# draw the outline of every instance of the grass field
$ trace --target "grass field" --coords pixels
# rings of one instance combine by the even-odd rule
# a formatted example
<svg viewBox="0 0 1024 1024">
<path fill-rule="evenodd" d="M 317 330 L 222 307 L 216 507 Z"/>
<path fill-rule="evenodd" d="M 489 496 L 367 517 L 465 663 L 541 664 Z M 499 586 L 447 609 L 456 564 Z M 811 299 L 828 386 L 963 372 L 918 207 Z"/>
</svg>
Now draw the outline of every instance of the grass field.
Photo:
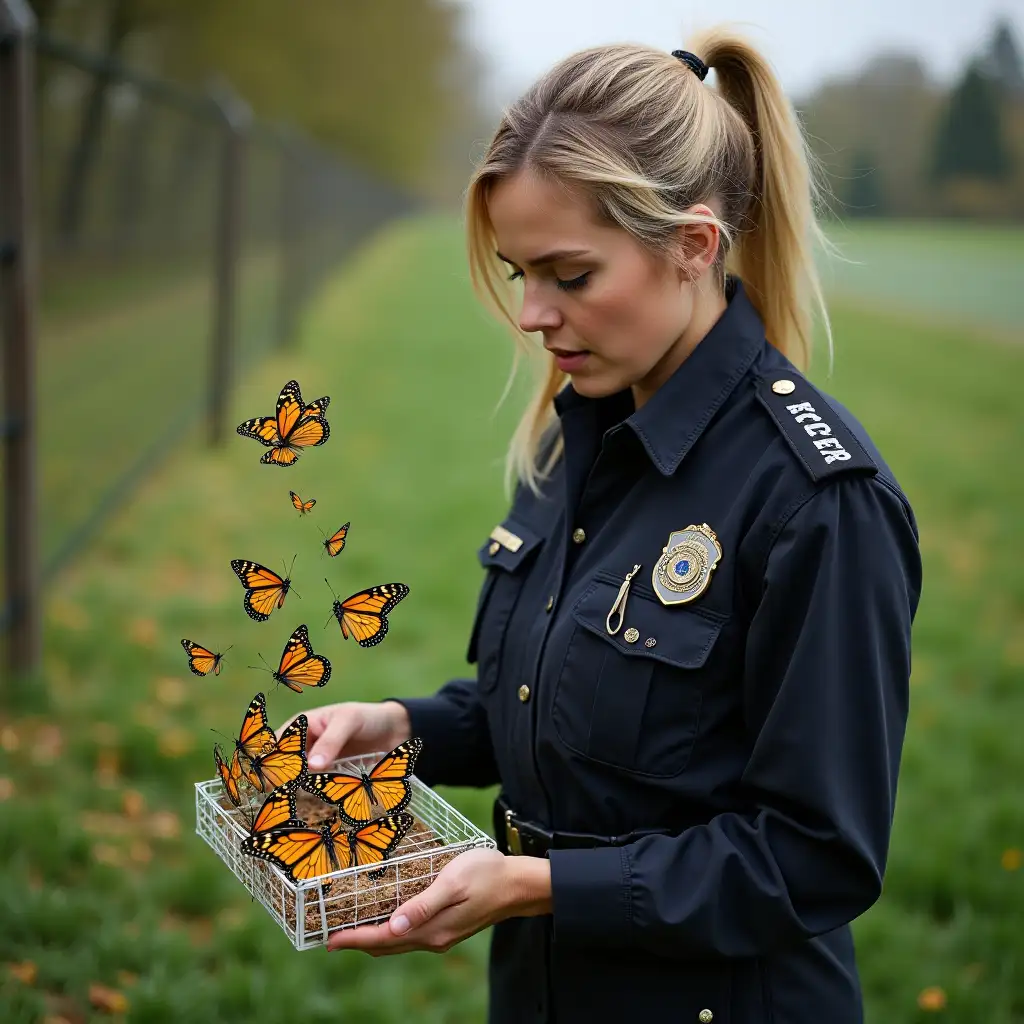
<svg viewBox="0 0 1024 1024">
<path fill-rule="evenodd" d="M 254 691 L 264 688 L 275 722 L 316 699 L 272 691 L 269 678 L 246 667 L 273 656 L 299 620 L 335 665 L 324 700 L 429 692 L 460 672 L 480 574 L 474 551 L 503 511 L 500 459 L 514 409 L 491 415 L 508 370 L 508 341 L 469 297 L 458 227 L 445 219 L 424 219 L 382 234 L 321 296 L 296 355 L 270 361 L 247 378 L 235 401 L 233 422 L 268 409 L 281 382 L 296 375 L 308 397 L 331 394 L 332 440 L 285 475 L 257 465 L 262 448 L 238 437 L 213 454 L 194 441 L 158 471 L 54 587 L 49 603 L 43 687 L 26 682 L 11 694 L 0 724 L 0 962 L 0 1017 L 5 1024 L 109 1019 L 90 1004 L 90 985 L 104 985 L 124 997 L 123 1020 L 148 1024 L 396 1022 L 466 1022 L 483 1019 L 486 935 L 440 956 L 368 959 L 359 954 L 294 953 L 277 927 L 192 832 L 192 782 L 211 775 L 211 728 L 229 734 Z M 1024 806 L 1019 797 L 1024 759 L 1018 724 L 1024 715 L 1024 575 L 1019 562 L 1024 505 L 1018 457 L 1024 440 L 1019 396 L 1024 350 L 850 303 L 833 306 L 837 353 L 834 377 L 818 381 L 858 412 L 888 458 L 919 513 L 926 584 L 916 627 L 911 719 L 885 894 L 856 927 L 871 1024 L 929 1020 L 1013 1024 L 1024 1020 Z M 397 579 L 412 587 L 382 647 L 366 650 L 342 642 L 329 615 L 325 572 L 339 591 Z M 228 559 L 245 556 L 275 565 L 295 554 L 295 596 L 265 625 L 246 619 Z M 180 637 L 233 647 L 218 679 L 199 680 L 186 671 Z M 326 530 L 351 519 L 350 545 L 335 564 L 321 556 L 316 523 Z M 447 791 L 446 796 L 487 828 L 490 793 Z M 287 500 L 289 487 L 319 502 L 312 515 L 300 521 Z M 92 999 L 117 1008 L 118 999 L 95 990 Z"/>
</svg>

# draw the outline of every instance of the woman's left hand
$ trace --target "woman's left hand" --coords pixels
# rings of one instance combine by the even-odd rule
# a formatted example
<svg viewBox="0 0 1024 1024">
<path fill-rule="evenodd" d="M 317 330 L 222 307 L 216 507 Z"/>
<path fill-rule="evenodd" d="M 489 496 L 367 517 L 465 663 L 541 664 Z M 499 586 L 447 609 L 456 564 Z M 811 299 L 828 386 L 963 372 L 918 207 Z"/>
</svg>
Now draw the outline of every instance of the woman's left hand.
<svg viewBox="0 0 1024 1024">
<path fill-rule="evenodd" d="M 360 949 L 374 956 L 387 955 L 420 950 L 444 952 L 460 941 L 497 922 L 510 917 L 551 913 L 550 865 L 546 859 L 522 856 L 506 856 L 495 850 L 471 850 L 458 856 L 443 868 L 429 887 L 400 906 L 385 923 L 335 931 L 328 939 L 328 949 Z"/>
</svg>

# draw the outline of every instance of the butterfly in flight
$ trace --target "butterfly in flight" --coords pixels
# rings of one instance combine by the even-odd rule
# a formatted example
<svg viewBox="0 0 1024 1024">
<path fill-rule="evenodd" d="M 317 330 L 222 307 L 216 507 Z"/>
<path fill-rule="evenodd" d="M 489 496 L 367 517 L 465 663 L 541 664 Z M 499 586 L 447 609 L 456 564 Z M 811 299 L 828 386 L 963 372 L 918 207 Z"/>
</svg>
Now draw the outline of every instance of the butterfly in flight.
<svg viewBox="0 0 1024 1024">
<path fill-rule="evenodd" d="M 307 626 L 303 624 L 294 630 L 284 648 L 278 669 L 272 672 L 273 678 L 298 693 L 303 692 L 303 687 L 323 687 L 328 681 L 331 674 L 331 664 L 326 657 L 314 653 L 309 640 Z"/>
<path fill-rule="evenodd" d="M 262 464 L 282 466 L 293 466 L 304 448 L 321 445 L 328 439 L 330 432 L 328 423 L 323 415 L 331 399 L 325 395 L 307 407 L 303 403 L 298 382 L 293 379 L 284 385 L 278 397 L 275 414 L 271 416 L 251 418 L 235 428 L 240 435 L 253 438 L 271 449 L 259 460 Z"/>
<path fill-rule="evenodd" d="M 267 792 L 303 776 L 307 769 L 306 748 L 307 718 L 300 714 L 282 734 L 274 747 L 265 752 L 248 757 L 248 767 L 244 769 L 247 779 L 259 790 Z"/>
<path fill-rule="evenodd" d="M 344 549 L 348 532 L 351 524 L 350 522 L 345 522 L 335 533 L 328 537 L 324 535 L 323 545 L 329 556 L 336 557 Z"/>
<path fill-rule="evenodd" d="M 360 645 L 365 648 L 377 645 L 385 638 L 388 630 L 387 614 L 409 593 L 409 587 L 402 583 L 390 583 L 375 586 L 359 592 L 342 601 L 335 596 L 332 613 L 337 620 L 344 638 L 355 637 Z"/>
<path fill-rule="evenodd" d="M 367 865 L 384 865 L 368 871 L 368 878 L 375 880 L 383 876 L 387 869 L 384 863 L 410 829 L 414 820 L 411 814 L 404 812 L 379 818 L 354 830 L 340 817 L 319 827 L 280 828 L 250 836 L 241 843 L 242 852 L 276 864 L 296 883 L 348 868 Z"/>
<path fill-rule="evenodd" d="M 246 590 L 242 606 L 251 619 L 262 622 L 269 618 L 275 607 L 281 609 L 291 586 L 290 577 L 283 578 L 273 571 L 253 561 L 234 559 L 230 565 Z"/>
<path fill-rule="evenodd" d="M 223 786 L 229 798 L 236 807 L 240 805 L 241 797 L 239 786 L 242 776 L 242 771 L 237 748 L 234 752 L 230 762 L 225 762 L 220 746 L 215 744 L 214 749 L 215 764 Z"/>
<path fill-rule="evenodd" d="M 328 802 L 337 805 L 341 817 L 355 825 L 372 820 L 375 804 L 388 814 L 404 810 L 411 797 L 410 778 L 423 745 L 422 739 L 414 737 L 401 744 L 383 758 L 369 771 L 356 775 L 334 772 L 305 775 L 300 782 L 302 788 Z"/>
<path fill-rule="evenodd" d="M 302 515 L 308 514 L 316 503 L 316 499 L 311 499 L 308 501 L 304 501 L 293 491 L 289 491 L 293 507 Z"/>
<path fill-rule="evenodd" d="M 306 823 L 298 817 L 296 806 L 296 795 L 298 788 L 298 782 L 293 780 L 271 791 L 252 820 L 250 827 L 250 833 L 255 834 L 277 828 L 306 828 Z"/>
<path fill-rule="evenodd" d="M 243 720 L 238 737 L 235 741 L 235 756 L 247 762 L 260 755 L 271 751 L 277 746 L 277 736 L 267 723 L 265 697 L 261 692 L 256 694 L 250 703 Z"/>
<path fill-rule="evenodd" d="M 219 675 L 221 670 L 221 663 L 224 653 L 214 653 L 202 646 L 188 639 L 182 639 L 181 644 L 188 655 L 190 671 L 199 676 L 205 676 L 212 670 L 215 675 Z"/>
</svg>

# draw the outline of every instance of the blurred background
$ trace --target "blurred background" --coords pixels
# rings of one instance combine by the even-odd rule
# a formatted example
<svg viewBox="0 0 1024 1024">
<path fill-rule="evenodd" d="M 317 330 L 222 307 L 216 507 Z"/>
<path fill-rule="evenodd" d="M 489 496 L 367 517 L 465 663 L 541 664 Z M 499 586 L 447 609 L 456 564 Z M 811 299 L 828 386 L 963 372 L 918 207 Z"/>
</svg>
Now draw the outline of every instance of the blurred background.
<svg viewBox="0 0 1024 1024">
<path fill-rule="evenodd" d="M 765 49 L 800 113 L 833 199 L 821 213 L 843 259 L 822 261 L 835 340 L 834 366 L 821 347 L 811 376 L 857 413 L 890 461 L 920 519 L 926 586 L 915 629 L 912 710 L 884 897 L 855 925 L 869 1021 L 1024 1021 L 1024 746 L 1024 574 L 1022 554 L 1024 414 L 1024 10 L 1018 1 L 974 3 L 874 0 L 857 5 L 642 0 L 499 4 L 484 0 L 313 0 L 288 6 L 264 0 L 0 0 L 0 465 L 5 481 L 0 617 L 5 675 L 0 690 L 0 1019 L 5 1022 L 164 1021 L 466 1021 L 483 1019 L 486 935 L 446 953 L 371 961 L 356 954 L 298 953 L 193 832 L 192 783 L 212 776 L 212 731 L 231 736 L 254 691 L 264 689 L 275 723 L 322 700 L 280 691 L 251 665 L 274 658 L 300 619 L 335 667 L 324 701 L 430 692 L 465 669 L 464 654 L 481 574 L 474 552 L 504 512 L 500 461 L 523 394 L 520 386 L 496 409 L 512 362 L 508 335 L 479 308 L 469 287 L 460 220 L 461 195 L 504 105 L 562 55 L 592 44 L 634 40 L 673 50 L 696 28 L 728 19 Z M 258 465 L 263 448 L 234 434 L 241 419 L 270 413 L 282 383 L 297 376 L 307 400 L 330 394 L 332 437 L 286 474 Z M 380 648 L 354 650 L 338 636 L 324 574 L 339 592 L 399 579 L 412 587 Z M 248 621 L 229 559 L 250 558 L 276 568 L 296 556 L 293 595 L 268 624 Z M 199 680 L 187 671 L 182 636 L 227 653 L 222 675 Z M 444 795 L 488 830 L 491 793 L 448 791 Z M 320 536 L 351 520 L 350 544 L 335 564 L 321 554 Z M 287 491 L 318 502 L 300 521 Z"/>
</svg>

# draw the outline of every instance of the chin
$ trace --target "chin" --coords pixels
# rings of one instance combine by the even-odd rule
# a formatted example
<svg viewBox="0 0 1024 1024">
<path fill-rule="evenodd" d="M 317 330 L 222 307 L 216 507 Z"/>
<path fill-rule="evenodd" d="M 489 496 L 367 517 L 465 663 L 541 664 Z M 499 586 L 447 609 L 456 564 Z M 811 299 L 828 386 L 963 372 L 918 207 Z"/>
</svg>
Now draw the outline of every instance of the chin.
<svg viewBox="0 0 1024 1024">
<path fill-rule="evenodd" d="M 581 396 L 593 399 L 600 399 L 617 393 L 629 387 L 629 381 L 613 380 L 603 375 L 576 374 L 569 377 L 575 391 Z"/>
</svg>

